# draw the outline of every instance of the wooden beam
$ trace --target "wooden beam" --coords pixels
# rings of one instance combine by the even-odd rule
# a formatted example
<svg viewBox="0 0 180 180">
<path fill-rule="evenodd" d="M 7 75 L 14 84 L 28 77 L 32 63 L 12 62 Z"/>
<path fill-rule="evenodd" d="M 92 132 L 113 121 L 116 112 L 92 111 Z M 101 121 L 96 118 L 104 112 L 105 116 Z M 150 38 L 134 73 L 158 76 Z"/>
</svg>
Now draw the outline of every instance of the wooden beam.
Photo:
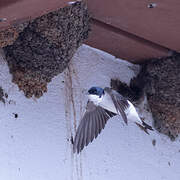
<svg viewBox="0 0 180 180">
<path fill-rule="evenodd" d="M 86 43 L 87 44 L 91 46 L 105 51 L 116 56 L 117 57 L 128 60 L 134 63 L 140 63 L 147 59 L 168 56 L 169 50 L 170 49 L 165 48 L 133 35 L 114 27 L 106 24 L 94 19 L 92 19 L 92 30 L 90 34 L 89 38 Z"/>
<path fill-rule="evenodd" d="M 34 19 L 35 18 L 56 10 L 67 5 L 70 0 L 0 0 L 0 29 L 4 29 L 12 25 L 23 22 L 26 20 Z"/>
<path fill-rule="evenodd" d="M 106 0 L 87 0 L 89 10 L 93 18 L 120 29 L 128 32 L 135 35 L 148 40 L 165 47 L 180 52 L 180 18 L 179 14 L 180 8 L 180 0 L 156 0 L 152 1 L 136 0 L 112 0 L 114 1 Z"/>
</svg>

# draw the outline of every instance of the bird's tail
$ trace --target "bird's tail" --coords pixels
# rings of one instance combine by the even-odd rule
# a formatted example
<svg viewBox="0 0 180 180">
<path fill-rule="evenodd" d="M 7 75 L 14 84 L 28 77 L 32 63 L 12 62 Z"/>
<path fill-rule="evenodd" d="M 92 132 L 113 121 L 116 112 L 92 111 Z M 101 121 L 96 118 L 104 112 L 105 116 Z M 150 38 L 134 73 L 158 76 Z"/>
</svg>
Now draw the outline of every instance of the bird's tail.
<svg viewBox="0 0 180 180">
<path fill-rule="evenodd" d="M 150 125 L 146 124 L 143 120 L 142 123 L 142 125 L 136 122 L 135 122 L 138 127 L 140 127 L 141 131 L 142 130 L 149 135 L 149 132 L 147 131 L 148 129 L 153 131 L 153 129 Z"/>
<path fill-rule="evenodd" d="M 153 131 L 153 129 L 150 125 L 146 124 L 143 120 L 142 123 L 142 124 L 145 128 L 150 130 Z"/>
</svg>

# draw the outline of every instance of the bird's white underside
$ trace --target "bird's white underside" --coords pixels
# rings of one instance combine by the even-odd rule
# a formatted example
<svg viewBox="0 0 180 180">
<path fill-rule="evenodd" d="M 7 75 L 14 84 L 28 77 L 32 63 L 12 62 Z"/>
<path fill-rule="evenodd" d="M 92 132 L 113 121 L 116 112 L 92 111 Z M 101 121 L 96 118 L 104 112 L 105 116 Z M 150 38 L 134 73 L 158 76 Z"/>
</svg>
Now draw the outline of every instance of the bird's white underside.
<svg viewBox="0 0 180 180">
<path fill-rule="evenodd" d="M 98 105 L 107 110 L 120 115 L 119 111 L 118 113 L 111 98 L 109 94 L 105 93 L 105 95 L 103 95 L 100 97 L 96 95 L 91 95 L 93 94 L 88 95 L 89 100 L 93 102 L 94 104 L 98 106 Z M 138 114 L 133 104 L 129 101 L 128 100 L 129 106 L 125 111 L 125 112 L 127 116 L 128 120 L 130 120 L 134 122 L 142 123 L 141 119 L 140 119 Z"/>
</svg>

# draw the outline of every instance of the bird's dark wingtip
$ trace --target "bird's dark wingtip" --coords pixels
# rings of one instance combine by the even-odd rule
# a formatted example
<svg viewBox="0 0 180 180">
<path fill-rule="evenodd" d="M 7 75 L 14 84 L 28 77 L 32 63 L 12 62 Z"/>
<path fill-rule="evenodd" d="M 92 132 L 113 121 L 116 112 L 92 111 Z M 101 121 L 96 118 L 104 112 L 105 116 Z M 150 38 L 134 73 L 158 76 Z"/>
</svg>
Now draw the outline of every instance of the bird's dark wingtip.
<svg viewBox="0 0 180 180">
<path fill-rule="evenodd" d="M 77 146 L 76 147 L 74 143 L 73 145 L 73 153 L 75 154 L 79 154 L 84 148 L 85 147 L 82 148 Z"/>
<path fill-rule="evenodd" d="M 125 118 L 123 118 L 126 125 L 128 125 L 127 117 Z"/>
</svg>

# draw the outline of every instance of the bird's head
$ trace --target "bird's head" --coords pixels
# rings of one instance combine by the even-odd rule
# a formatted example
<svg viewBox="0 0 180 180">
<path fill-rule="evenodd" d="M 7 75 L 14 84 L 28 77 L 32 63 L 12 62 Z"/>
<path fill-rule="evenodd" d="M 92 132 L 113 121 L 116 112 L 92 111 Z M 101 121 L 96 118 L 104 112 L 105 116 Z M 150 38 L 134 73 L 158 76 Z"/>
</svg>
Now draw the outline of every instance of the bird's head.
<svg viewBox="0 0 180 180">
<path fill-rule="evenodd" d="M 104 90 L 102 88 L 98 87 L 91 87 L 88 91 L 89 95 L 94 95 L 99 97 L 100 99 L 103 94 L 104 96 Z"/>
</svg>

